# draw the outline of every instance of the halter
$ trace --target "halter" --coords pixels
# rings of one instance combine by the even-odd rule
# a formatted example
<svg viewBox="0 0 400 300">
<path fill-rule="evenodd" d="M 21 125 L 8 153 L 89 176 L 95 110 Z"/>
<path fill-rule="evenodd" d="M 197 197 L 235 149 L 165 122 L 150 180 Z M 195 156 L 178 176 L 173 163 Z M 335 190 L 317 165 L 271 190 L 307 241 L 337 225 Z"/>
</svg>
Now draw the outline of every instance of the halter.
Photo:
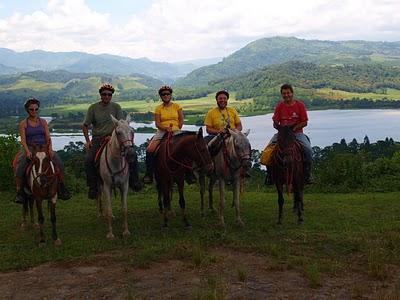
<svg viewBox="0 0 400 300">
<path fill-rule="evenodd" d="M 226 139 L 225 139 L 221 142 L 223 143 L 222 146 L 223 156 L 225 164 L 226 169 L 228 169 L 233 172 L 238 170 L 241 168 L 242 168 L 241 162 L 246 159 L 250 159 L 250 152 L 248 152 L 246 151 L 243 155 L 239 156 L 237 153 L 234 145 L 232 146 L 232 150 L 231 152 L 233 157 L 230 156 L 228 152 L 227 144 L 226 143 Z M 239 166 L 236 168 L 231 167 L 231 162 L 234 158 L 238 159 L 240 162 Z M 232 137 L 232 144 L 234 144 L 233 139 Z M 230 137 L 232 136 L 231 134 Z"/>
<path fill-rule="evenodd" d="M 115 133 L 118 144 L 119 148 L 122 149 L 119 154 L 120 155 L 114 155 L 111 148 L 111 156 L 118 157 L 122 157 L 123 162 L 122 167 L 122 168 L 115 172 L 114 173 L 109 164 L 108 155 L 108 147 L 111 146 L 112 142 L 114 141 L 112 137 L 110 139 L 107 144 L 105 148 L 105 157 L 106 165 L 108 170 L 111 175 L 112 183 L 114 186 L 115 182 L 115 176 L 116 176 L 124 172 L 128 164 L 124 154 L 125 147 L 126 149 L 125 143 L 130 142 L 131 142 L 133 147 L 134 143 L 134 135 L 133 131 L 131 134 L 131 138 L 125 140 L 119 141 L 118 136 L 115 132 L 117 130 L 115 129 L 114 128 L 114 133 Z"/>
</svg>

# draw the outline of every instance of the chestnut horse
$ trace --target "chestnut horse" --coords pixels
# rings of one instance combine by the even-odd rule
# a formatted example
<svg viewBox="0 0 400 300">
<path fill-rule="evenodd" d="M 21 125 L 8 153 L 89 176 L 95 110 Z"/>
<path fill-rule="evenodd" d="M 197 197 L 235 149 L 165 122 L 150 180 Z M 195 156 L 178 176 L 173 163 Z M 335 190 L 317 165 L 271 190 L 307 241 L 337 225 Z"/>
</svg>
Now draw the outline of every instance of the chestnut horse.
<svg viewBox="0 0 400 300">
<path fill-rule="evenodd" d="M 43 245 L 45 241 L 43 230 L 44 218 L 42 204 L 43 200 L 47 199 L 50 212 L 50 218 L 52 225 L 52 238 L 55 245 L 61 245 L 61 241 L 58 237 L 56 227 L 56 211 L 57 191 L 59 179 L 59 170 L 57 169 L 52 161 L 47 149 L 48 149 L 47 145 L 38 146 L 34 144 L 32 154 L 32 160 L 31 164 L 28 168 L 29 172 L 28 171 L 27 181 L 29 189 L 27 198 L 23 206 L 23 221 L 24 223 L 28 210 L 31 215 L 31 221 L 33 221 L 33 204 L 35 203 L 37 209 L 40 235 L 39 246 Z"/>
<path fill-rule="evenodd" d="M 160 209 L 163 213 L 164 217 L 164 221 L 163 228 L 168 228 L 168 215 L 171 209 L 172 188 L 174 183 L 178 185 L 179 199 L 179 204 L 182 211 L 184 224 L 186 228 L 192 228 L 187 218 L 185 210 L 184 185 L 184 177 L 186 172 L 194 170 L 193 165 L 199 170 L 206 173 L 212 172 L 213 168 L 213 164 L 202 134 L 202 128 L 197 132 L 184 132 L 175 136 L 168 134 L 167 138 L 162 140 L 160 144 L 155 162 L 155 175 L 160 202 L 161 198 L 163 203 L 159 202 Z"/>
<path fill-rule="evenodd" d="M 284 199 L 283 194 L 283 186 L 286 185 L 288 192 L 293 192 L 294 201 L 293 212 L 297 214 L 298 219 L 297 220 L 298 224 L 302 224 L 304 220 L 303 217 L 303 195 L 305 182 L 304 171 L 304 163 L 303 152 L 301 144 L 297 141 L 292 127 L 287 126 L 283 126 L 278 129 L 278 136 L 277 147 L 273 155 L 272 173 L 273 179 L 277 188 L 279 209 L 278 224 L 282 224 Z"/>
</svg>

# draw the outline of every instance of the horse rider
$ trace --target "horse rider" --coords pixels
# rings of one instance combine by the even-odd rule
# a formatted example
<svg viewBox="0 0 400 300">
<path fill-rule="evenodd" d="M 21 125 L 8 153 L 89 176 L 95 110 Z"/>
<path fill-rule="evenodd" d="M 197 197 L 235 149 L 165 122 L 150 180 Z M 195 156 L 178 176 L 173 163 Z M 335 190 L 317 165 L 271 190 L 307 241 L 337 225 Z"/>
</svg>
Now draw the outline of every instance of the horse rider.
<svg viewBox="0 0 400 300">
<path fill-rule="evenodd" d="M 159 88 L 158 93 L 162 101 L 162 103 L 156 107 L 154 112 L 155 124 L 157 131 L 150 141 L 146 151 L 146 171 L 143 180 L 145 184 L 151 184 L 153 181 L 155 155 L 159 145 L 166 133 L 171 133 L 174 135 L 180 134 L 183 125 L 184 117 L 182 107 L 178 104 L 172 101 L 172 96 L 173 90 L 169 85 L 164 85 Z M 189 184 L 194 182 L 194 175 L 190 172 L 186 172 L 186 180 Z"/>
<path fill-rule="evenodd" d="M 206 127 L 206 131 L 210 135 L 205 137 L 206 141 L 208 142 L 215 136 L 220 133 L 225 132 L 226 128 L 235 129 L 233 130 L 242 131 L 242 126 L 241 121 L 237 112 L 235 108 L 227 106 L 229 97 L 229 94 L 227 90 L 221 90 L 216 92 L 215 98 L 217 103 L 217 107 L 212 108 L 207 112 L 204 123 Z"/>
<path fill-rule="evenodd" d="M 276 107 L 272 118 L 273 120 L 273 126 L 276 130 L 281 126 L 294 126 L 293 129 L 297 141 L 302 145 L 305 159 L 304 163 L 305 177 L 305 183 L 309 184 L 312 183 L 311 175 L 312 161 L 312 156 L 313 154 L 311 144 L 309 139 L 303 132 L 303 128 L 307 126 L 308 120 L 307 109 L 303 102 L 294 98 L 294 94 L 293 87 L 289 84 L 285 84 L 280 87 L 281 96 L 281 100 Z M 267 168 L 267 183 L 272 184 L 273 182 L 270 168 Z M 269 144 L 275 144 L 279 135 L 275 134 L 272 138 Z"/>
<path fill-rule="evenodd" d="M 15 174 L 15 178 L 17 193 L 15 202 L 19 203 L 23 203 L 26 198 L 26 195 L 24 191 L 24 181 L 26 168 L 32 158 L 32 147 L 35 145 L 47 145 L 47 150 L 56 168 L 59 172 L 58 199 L 67 200 L 71 198 L 71 195 L 65 186 L 64 179 L 63 165 L 57 153 L 52 150 L 52 143 L 49 131 L 48 125 L 45 119 L 39 117 L 40 100 L 33 98 L 28 98 L 23 106 L 28 114 L 27 118 L 21 121 L 19 125 L 19 132 L 22 148 L 18 155 L 17 164 Z"/>
<path fill-rule="evenodd" d="M 82 130 L 86 141 L 85 146 L 86 150 L 85 165 L 85 170 L 87 178 L 87 185 L 89 186 L 88 197 L 90 199 L 96 199 L 98 195 L 98 191 L 97 180 L 98 176 L 95 161 L 96 154 L 103 142 L 109 137 L 110 137 L 114 129 L 114 124 L 112 121 L 110 114 L 119 120 L 123 118 L 123 113 L 121 107 L 118 103 L 112 102 L 112 97 L 115 90 L 111 84 L 105 83 L 99 87 L 100 101 L 97 102 L 90 105 L 87 112 L 82 126 Z M 133 159 L 135 160 L 129 163 L 129 186 L 135 191 L 140 189 L 140 182 L 137 180 L 138 176 L 137 159 Z M 92 126 L 92 140 L 89 136 L 89 127 Z"/>
</svg>

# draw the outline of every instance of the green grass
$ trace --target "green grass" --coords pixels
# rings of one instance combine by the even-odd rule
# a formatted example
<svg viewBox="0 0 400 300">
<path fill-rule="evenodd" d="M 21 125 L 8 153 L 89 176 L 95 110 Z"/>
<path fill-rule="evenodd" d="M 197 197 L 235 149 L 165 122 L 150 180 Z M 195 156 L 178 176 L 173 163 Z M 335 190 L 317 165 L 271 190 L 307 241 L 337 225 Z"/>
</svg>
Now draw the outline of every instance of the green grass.
<svg viewBox="0 0 400 300">
<path fill-rule="evenodd" d="M 338 90 L 334 90 L 330 88 L 324 88 L 315 90 L 315 95 L 324 98 L 328 99 L 337 100 L 343 99 L 348 100 L 355 98 L 363 99 L 380 100 L 385 98 L 389 100 L 400 100 L 400 90 L 392 89 L 387 89 L 385 93 L 361 93 L 349 92 Z"/>
<path fill-rule="evenodd" d="M 194 229 L 189 232 L 184 230 L 176 197 L 172 203 L 178 216 L 171 221 L 169 232 L 161 232 L 162 218 L 158 212 L 155 192 L 150 187 L 138 194 L 129 194 L 129 225 L 132 236 L 126 240 L 121 237 L 122 227 L 119 201 L 114 201 L 114 232 L 116 239 L 112 241 L 106 240 L 106 224 L 97 217 L 94 203 L 82 194 L 75 195 L 73 199 L 67 202 L 59 202 L 57 211 L 59 236 L 64 244 L 57 249 L 50 241 L 50 223 L 46 212 L 45 230 L 48 240 L 45 247 L 39 249 L 36 245 L 37 231 L 33 229 L 24 231 L 19 228 L 20 218 L 20 207 L 9 200 L 14 196 L 10 193 L 0 193 L 2 218 L 0 225 L 0 271 L 20 270 L 51 261 L 66 261 L 83 258 L 100 252 L 116 250 L 115 259 L 126 261 L 130 266 L 147 267 L 154 262 L 172 258 L 188 260 L 196 268 L 215 263 L 216 259 L 209 250 L 218 247 L 222 247 L 269 257 L 269 269 L 274 270 L 293 268 L 301 270 L 309 280 L 312 287 L 319 287 L 322 273 L 336 274 L 340 272 L 352 270 L 363 272 L 376 280 L 382 280 L 386 278 L 387 265 L 400 265 L 400 193 L 350 194 L 305 194 L 305 225 L 297 226 L 295 217 L 291 212 L 292 200 L 286 202 L 283 227 L 276 225 L 277 215 L 276 194 L 250 191 L 245 193 L 241 202 L 242 218 L 246 225 L 243 230 L 235 226 L 233 209 L 230 208 L 231 193 L 228 198 L 225 212 L 227 228 L 226 232 L 219 228 L 216 214 L 209 214 L 204 218 L 200 218 L 199 205 L 199 194 L 196 187 L 190 187 L 186 192 L 188 214 Z M 238 279 L 244 281 L 248 275 L 245 268 L 238 266 Z"/>
<path fill-rule="evenodd" d="M 28 77 L 29 78 L 23 78 L 19 80 L 11 85 L 8 85 L 0 87 L 3 90 L 11 90 L 26 89 L 30 89 L 39 91 L 42 90 L 60 89 L 65 85 L 62 83 L 52 83 L 40 81 L 35 80 Z"/>
</svg>

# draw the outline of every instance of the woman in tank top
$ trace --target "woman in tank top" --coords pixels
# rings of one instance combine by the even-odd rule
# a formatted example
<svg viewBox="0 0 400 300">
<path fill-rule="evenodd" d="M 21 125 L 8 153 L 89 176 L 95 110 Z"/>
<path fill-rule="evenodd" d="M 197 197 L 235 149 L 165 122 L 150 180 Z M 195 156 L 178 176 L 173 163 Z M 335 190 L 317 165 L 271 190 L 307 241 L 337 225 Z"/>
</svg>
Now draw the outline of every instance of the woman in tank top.
<svg viewBox="0 0 400 300">
<path fill-rule="evenodd" d="M 32 149 L 33 145 L 47 145 L 50 156 L 55 165 L 61 170 L 60 181 L 58 192 L 58 198 L 65 200 L 69 199 L 71 196 L 64 184 L 63 167 L 62 163 L 57 153 L 53 151 L 48 125 L 45 119 L 39 117 L 39 113 L 40 101 L 34 98 L 30 98 L 25 102 L 24 107 L 28 114 L 28 117 L 20 122 L 19 127 L 19 132 L 22 148 L 19 155 L 15 174 L 15 178 L 17 191 L 16 202 L 19 203 L 23 203 L 26 196 L 23 187 L 25 171 L 30 159 L 32 158 Z"/>
</svg>

